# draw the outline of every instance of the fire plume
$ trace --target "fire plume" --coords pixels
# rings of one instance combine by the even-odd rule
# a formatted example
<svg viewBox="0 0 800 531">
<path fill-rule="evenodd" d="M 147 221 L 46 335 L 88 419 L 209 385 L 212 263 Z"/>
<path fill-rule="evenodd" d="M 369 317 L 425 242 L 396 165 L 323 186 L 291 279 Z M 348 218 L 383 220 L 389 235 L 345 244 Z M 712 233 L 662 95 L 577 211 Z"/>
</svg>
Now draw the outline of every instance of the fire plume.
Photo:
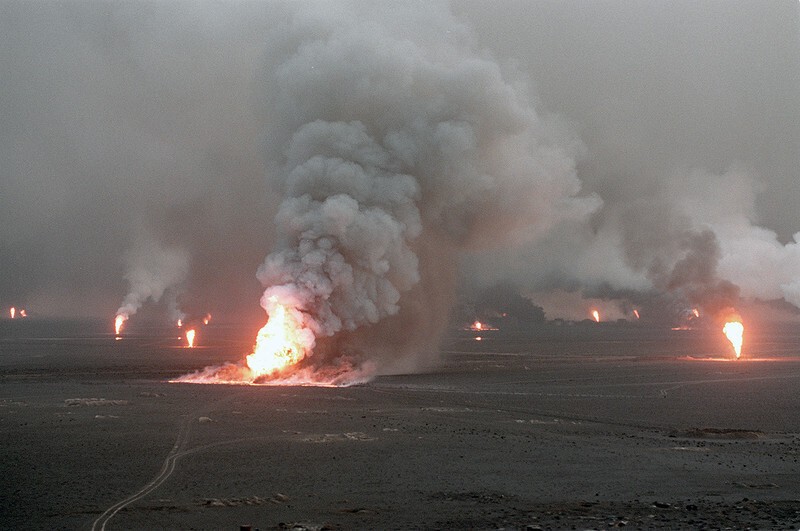
<svg viewBox="0 0 800 531">
<path fill-rule="evenodd" d="M 482 323 L 479 321 L 475 321 L 472 326 L 471 328 L 474 330 L 479 331 L 483 329 L 483 323 Z"/>
<path fill-rule="evenodd" d="M 120 314 L 116 316 L 115 321 L 114 328 L 115 326 L 115 335 L 119 335 L 121 331 L 123 324 L 127 319 L 127 317 L 121 314 Z"/>
<path fill-rule="evenodd" d="M 186 334 L 187 346 L 191 348 L 193 348 L 194 347 L 195 337 L 196 334 L 194 329 L 189 329 L 190 330 L 187 330 L 185 336 Z"/>
<path fill-rule="evenodd" d="M 600 316 L 598 311 L 597 310 L 593 310 L 591 313 L 594 320 L 599 323 L 600 321 Z"/>
<path fill-rule="evenodd" d="M 736 359 L 740 358 L 743 341 L 744 325 L 738 320 L 733 320 L 725 323 L 722 330 L 734 348 Z"/>
<path fill-rule="evenodd" d="M 246 363 L 255 378 L 260 376 L 272 374 L 298 362 L 305 356 L 307 340 L 302 334 L 304 330 L 290 311 L 284 306 L 276 302 L 270 313 L 268 321 L 258 333 L 253 353 L 247 356 Z"/>
<path fill-rule="evenodd" d="M 16 309 L 15 307 L 11 307 L 9 312 L 10 314 L 11 319 L 15 319 L 16 315 Z"/>
</svg>

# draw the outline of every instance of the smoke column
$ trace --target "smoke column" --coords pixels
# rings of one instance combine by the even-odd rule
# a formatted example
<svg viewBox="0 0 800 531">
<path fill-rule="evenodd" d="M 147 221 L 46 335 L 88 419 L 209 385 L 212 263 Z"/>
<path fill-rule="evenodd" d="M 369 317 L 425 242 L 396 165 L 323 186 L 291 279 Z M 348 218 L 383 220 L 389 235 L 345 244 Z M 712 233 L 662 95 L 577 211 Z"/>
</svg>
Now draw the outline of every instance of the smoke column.
<svg viewBox="0 0 800 531">
<path fill-rule="evenodd" d="M 150 236 L 139 235 L 128 252 L 125 278 L 129 284 L 129 290 L 116 314 L 126 320 L 136 313 L 148 299 L 156 303 L 170 290 L 168 305 L 171 319 L 181 318 L 182 314 L 177 305 L 177 292 L 186 278 L 189 270 L 189 254 L 183 249 L 163 245 Z"/>
<path fill-rule="evenodd" d="M 453 18 L 444 4 L 339 3 L 302 5 L 267 38 L 274 63 L 268 65 L 264 90 L 267 95 L 269 176 L 283 197 L 276 220 L 280 242 L 258 270 L 258 278 L 266 288 L 261 303 L 268 313 L 275 302 L 294 308 L 296 320 L 318 340 L 337 337 L 323 345 L 309 341 L 306 363 L 314 367 L 361 365 L 365 360 L 382 370 L 432 345 L 448 314 L 459 250 L 484 248 L 539 237 L 561 221 L 582 219 L 601 205 L 598 197 L 578 197 L 581 186 L 574 169 L 580 143 L 554 120 L 541 118 L 532 104 L 521 79 L 507 80 L 497 63 L 474 50 L 468 31 Z"/>
</svg>

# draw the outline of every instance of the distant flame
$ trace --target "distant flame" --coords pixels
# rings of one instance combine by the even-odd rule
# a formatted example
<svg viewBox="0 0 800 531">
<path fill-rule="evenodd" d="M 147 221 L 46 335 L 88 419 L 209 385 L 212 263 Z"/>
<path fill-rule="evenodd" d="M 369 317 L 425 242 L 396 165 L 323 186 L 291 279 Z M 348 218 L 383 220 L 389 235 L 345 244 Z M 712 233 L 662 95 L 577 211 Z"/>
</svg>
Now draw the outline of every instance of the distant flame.
<svg viewBox="0 0 800 531">
<path fill-rule="evenodd" d="M 188 347 L 192 348 L 194 347 L 195 335 L 195 331 L 194 329 L 190 329 L 186 331 L 186 338 Z"/>
<path fill-rule="evenodd" d="M 180 328 L 183 326 L 183 322 L 182 319 L 178 319 L 176 325 L 177 323 L 177 327 Z"/>
<path fill-rule="evenodd" d="M 465 330 L 470 330 L 475 332 L 496 331 L 499 329 L 491 324 L 477 320 L 476 320 L 468 326 Z"/>
<path fill-rule="evenodd" d="M 600 316 L 598 311 L 597 310 L 593 310 L 591 313 L 595 321 L 599 323 L 600 321 Z"/>
<path fill-rule="evenodd" d="M 27 317 L 27 314 L 25 309 L 20 309 L 20 317 L 24 318 Z"/>
<path fill-rule="evenodd" d="M 127 317 L 121 314 L 116 316 L 115 321 L 115 335 L 119 335 L 121 331 L 123 324 L 127 319 Z"/>
<path fill-rule="evenodd" d="M 739 359 L 741 352 L 743 340 L 744 325 L 739 321 L 728 321 L 723 327 L 723 332 L 731 343 L 735 352 L 736 358 Z"/>
<path fill-rule="evenodd" d="M 634 315 L 637 320 L 640 319 L 640 315 L 638 311 L 639 310 L 634 309 L 633 312 Z"/>
<path fill-rule="evenodd" d="M 209 313 L 204 317 L 203 322 L 204 325 L 208 325 L 210 323 L 211 319 L 211 314 Z"/>
<path fill-rule="evenodd" d="M 10 315 L 11 319 L 15 319 L 16 315 L 16 309 L 15 307 L 11 307 L 10 310 Z"/>
<path fill-rule="evenodd" d="M 697 318 L 701 317 L 700 316 L 699 310 L 697 308 L 693 308 L 692 311 L 693 315 Z"/>
</svg>

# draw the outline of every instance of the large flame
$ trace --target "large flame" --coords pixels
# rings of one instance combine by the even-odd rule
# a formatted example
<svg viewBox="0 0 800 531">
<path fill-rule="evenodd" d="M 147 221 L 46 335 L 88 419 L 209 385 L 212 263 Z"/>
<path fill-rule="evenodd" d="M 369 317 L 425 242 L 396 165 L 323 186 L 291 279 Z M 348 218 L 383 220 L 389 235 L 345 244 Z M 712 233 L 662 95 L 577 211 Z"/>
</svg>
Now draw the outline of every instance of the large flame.
<svg viewBox="0 0 800 531">
<path fill-rule="evenodd" d="M 114 328 L 115 326 L 115 335 L 119 336 L 120 333 L 124 322 L 127 320 L 127 317 L 121 314 L 120 314 L 116 316 L 115 321 Z"/>
<path fill-rule="evenodd" d="M 744 327 L 742 322 L 738 321 L 727 321 L 723 327 L 723 332 L 731 343 L 734 349 L 737 360 L 740 356 L 743 342 L 743 335 Z"/>
<path fill-rule="evenodd" d="M 194 346 L 195 336 L 196 334 L 194 329 L 190 329 L 186 331 L 186 338 L 188 347 L 193 348 Z"/>
<path fill-rule="evenodd" d="M 301 334 L 302 328 L 285 306 L 276 303 L 269 316 L 268 322 L 258 333 L 253 353 L 247 356 L 246 363 L 254 378 L 276 372 L 298 362 L 305 356 L 306 344 Z"/>
<path fill-rule="evenodd" d="M 599 323 L 600 321 L 600 316 L 598 310 L 592 310 L 592 312 L 591 313 L 594 320 Z"/>
</svg>

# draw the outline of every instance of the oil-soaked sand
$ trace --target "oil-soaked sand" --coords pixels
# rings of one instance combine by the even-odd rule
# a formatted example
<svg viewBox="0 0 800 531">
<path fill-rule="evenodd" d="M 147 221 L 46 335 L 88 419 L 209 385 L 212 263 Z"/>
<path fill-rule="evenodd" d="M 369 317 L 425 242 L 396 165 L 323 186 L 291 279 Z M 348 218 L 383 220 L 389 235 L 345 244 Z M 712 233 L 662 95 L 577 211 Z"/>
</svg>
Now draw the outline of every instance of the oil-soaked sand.
<svg viewBox="0 0 800 531">
<path fill-rule="evenodd" d="M 750 340 L 751 355 L 763 361 L 718 362 L 707 359 L 727 357 L 725 347 L 711 332 L 680 332 L 608 326 L 549 327 L 526 334 L 494 333 L 478 343 L 465 334 L 445 343 L 442 367 L 424 374 L 381 377 L 369 384 L 345 388 L 214 386 L 164 383 L 169 378 L 206 364 L 238 359 L 248 345 L 221 338 L 212 347 L 192 350 L 176 348 L 176 338 L 127 338 L 118 342 L 101 334 L 71 330 L 51 340 L 40 328 L 0 328 L 0 442 L 2 449 L 0 529 L 87 529 L 107 523 L 106 529 L 236 529 L 244 523 L 257 528 L 478 529 L 705 528 L 797 529 L 800 524 L 800 338 L 792 332 Z M 105 511 L 149 486 L 153 488 L 106 520 Z"/>
</svg>

